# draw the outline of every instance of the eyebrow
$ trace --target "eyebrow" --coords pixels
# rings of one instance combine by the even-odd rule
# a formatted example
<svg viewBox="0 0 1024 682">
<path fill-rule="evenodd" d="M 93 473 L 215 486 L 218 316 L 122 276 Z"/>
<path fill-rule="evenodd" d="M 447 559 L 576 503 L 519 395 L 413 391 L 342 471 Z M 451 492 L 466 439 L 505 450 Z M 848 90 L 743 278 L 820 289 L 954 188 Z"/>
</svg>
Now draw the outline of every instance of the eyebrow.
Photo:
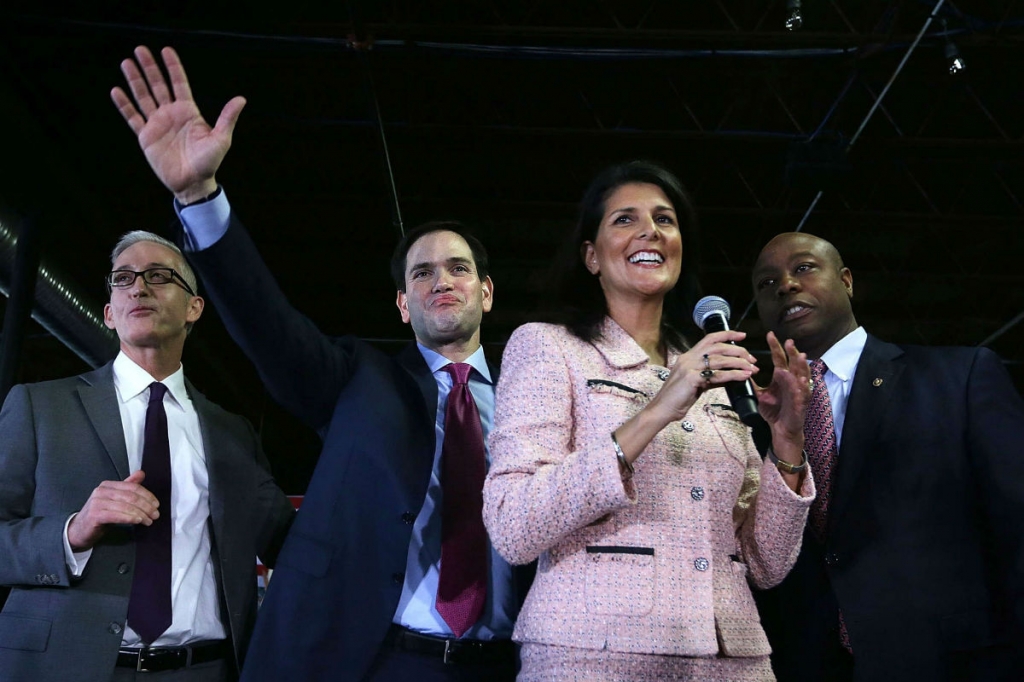
<svg viewBox="0 0 1024 682">
<path fill-rule="evenodd" d="M 157 262 L 151 262 L 144 266 L 143 270 L 154 268 L 165 268 L 175 270 L 177 269 L 173 265 Z M 113 268 L 114 271 L 121 270 L 131 270 L 136 266 L 132 266 L 129 264 L 123 264 Z"/>
<path fill-rule="evenodd" d="M 634 212 L 639 210 L 635 207 L 630 206 L 616 209 L 609 210 L 609 215 L 617 213 L 628 212 Z M 669 205 L 656 205 L 654 208 L 659 211 L 670 211 L 675 213 L 675 209 Z"/>
</svg>

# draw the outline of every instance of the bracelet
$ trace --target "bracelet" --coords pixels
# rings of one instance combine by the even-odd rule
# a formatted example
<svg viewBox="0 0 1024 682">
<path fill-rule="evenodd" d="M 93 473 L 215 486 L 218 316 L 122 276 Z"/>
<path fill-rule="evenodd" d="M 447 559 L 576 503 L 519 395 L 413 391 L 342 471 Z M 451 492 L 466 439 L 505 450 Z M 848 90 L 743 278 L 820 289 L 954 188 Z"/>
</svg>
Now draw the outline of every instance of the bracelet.
<svg viewBox="0 0 1024 682">
<path fill-rule="evenodd" d="M 781 460 L 777 457 L 772 448 L 768 447 L 767 456 L 772 463 L 781 471 L 788 474 L 795 474 L 803 472 L 807 467 L 807 455 L 806 450 L 802 450 L 802 461 L 798 466 Z"/>
<path fill-rule="evenodd" d="M 616 455 L 616 457 L 622 469 L 631 477 L 634 473 L 634 467 L 626 458 L 617 440 L 614 432 L 611 433 L 611 438 Z"/>
</svg>

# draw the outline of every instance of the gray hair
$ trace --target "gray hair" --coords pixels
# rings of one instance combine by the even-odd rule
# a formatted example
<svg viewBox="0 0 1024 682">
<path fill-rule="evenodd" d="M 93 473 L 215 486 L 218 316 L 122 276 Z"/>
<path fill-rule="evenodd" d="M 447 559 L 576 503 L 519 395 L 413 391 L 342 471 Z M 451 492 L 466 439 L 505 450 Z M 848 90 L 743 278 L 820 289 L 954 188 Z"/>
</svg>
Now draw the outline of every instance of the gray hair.
<svg viewBox="0 0 1024 682">
<path fill-rule="evenodd" d="M 141 229 L 124 233 L 114 247 L 110 257 L 112 267 L 122 252 L 139 242 L 153 242 L 169 249 L 179 256 L 181 263 L 181 276 L 187 282 L 194 292 L 198 292 L 197 278 L 180 248 L 172 242 L 156 234 Z"/>
</svg>

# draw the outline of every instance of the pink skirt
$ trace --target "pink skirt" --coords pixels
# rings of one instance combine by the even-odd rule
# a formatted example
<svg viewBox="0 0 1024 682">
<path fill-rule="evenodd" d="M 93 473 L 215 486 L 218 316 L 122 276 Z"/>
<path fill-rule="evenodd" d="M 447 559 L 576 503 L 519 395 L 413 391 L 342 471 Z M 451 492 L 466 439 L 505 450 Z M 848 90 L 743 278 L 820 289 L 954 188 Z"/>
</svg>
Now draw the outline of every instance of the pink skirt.
<svg viewBox="0 0 1024 682">
<path fill-rule="evenodd" d="M 690 657 L 648 654 L 638 654 L 595 650 L 530 643 L 523 643 L 521 651 L 521 670 L 517 678 L 517 682 L 563 682 L 575 680 L 589 682 L 629 682 L 662 680 L 682 680 L 736 682 L 771 682 L 775 680 L 768 656 L 752 657 Z"/>
</svg>

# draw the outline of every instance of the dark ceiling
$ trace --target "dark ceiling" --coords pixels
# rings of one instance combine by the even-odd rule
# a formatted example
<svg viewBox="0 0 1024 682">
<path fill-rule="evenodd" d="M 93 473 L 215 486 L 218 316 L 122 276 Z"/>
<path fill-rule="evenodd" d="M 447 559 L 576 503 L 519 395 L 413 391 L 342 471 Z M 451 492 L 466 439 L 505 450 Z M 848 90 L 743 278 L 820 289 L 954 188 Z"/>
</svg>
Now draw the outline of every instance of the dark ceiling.
<svg viewBox="0 0 1024 682">
<path fill-rule="evenodd" d="M 484 338 L 495 360 L 512 329 L 529 318 L 542 292 L 542 275 L 590 177 L 607 163 L 640 157 L 659 160 L 677 172 L 694 194 L 700 216 L 702 279 L 705 290 L 731 301 L 736 323 L 751 300 L 747 273 L 759 249 L 774 233 L 795 229 L 813 205 L 803 229 L 835 241 L 855 275 L 858 320 L 878 336 L 905 343 L 987 345 L 1002 355 L 1018 386 L 1024 388 L 1024 35 L 1024 2 L 978 0 L 944 4 L 926 33 L 857 139 L 853 139 L 929 16 L 934 1 L 806 0 L 802 31 L 784 31 L 785 1 L 693 0 L 333 3 L 329 11 L 310 1 L 246 6 L 217 2 L 135 3 L 94 1 L 64 12 L 47 3 L 6 0 L 0 8 L 0 124 L 5 133 L 0 166 L 0 218 L 14 234 L 30 225 L 42 238 L 42 259 L 61 282 L 99 311 L 108 251 L 120 233 L 140 228 L 165 232 L 174 218 L 169 194 L 156 182 L 107 93 L 121 81 L 118 64 L 138 44 L 177 47 L 203 112 L 212 120 L 231 95 L 249 99 L 219 179 L 294 303 L 330 334 L 352 333 L 393 345 L 410 338 L 395 309 L 386 263 L 402 224 L 449 217 L 473 224 L 491 251 L 497 303 L 485 323 Z M 303 490 L 318 448 L 316 438 L 271 404 L 247 363 L 209 310 L 187 346 L 187 374 L 208 396 L 255 421 L 286 489 Z M 16 380 L 32 381 L 80 372 L 87 365 L 42 327 L 31 325 Z M 943 48 L 954 40 L 968 65 L 964 74 L 949 76 Z M 749 316 L 741 324 L 763 349 L 763 329 Z"/>
</svg>

